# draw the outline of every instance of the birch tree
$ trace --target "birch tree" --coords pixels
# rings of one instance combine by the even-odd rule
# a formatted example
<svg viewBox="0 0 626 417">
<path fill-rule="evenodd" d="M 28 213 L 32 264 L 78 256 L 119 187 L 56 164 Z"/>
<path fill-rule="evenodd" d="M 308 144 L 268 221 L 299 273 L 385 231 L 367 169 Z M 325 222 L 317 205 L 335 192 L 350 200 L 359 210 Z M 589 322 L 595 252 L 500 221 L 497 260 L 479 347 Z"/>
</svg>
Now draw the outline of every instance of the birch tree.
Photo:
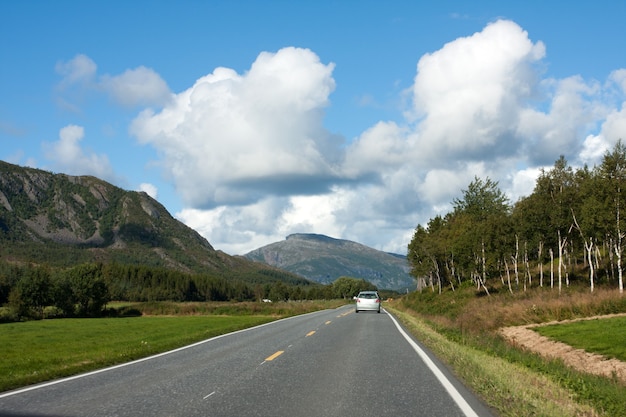
<svg viewBox="0 0 626 417">
<path fill-rule="evenodd" d="M 463 228 L 458 231 L 458 249 L 455 253 L 461 252 L 465 254 L 466 265 L 471 264 L 472 260 L 477 261 L 481 273 L 472 274 L 478 282 L 479 287 L 481 287 L 489 294 L 486 284 L 487 279 L 491 271 L 496 272 L 505 246 L 503 242 L 512 235 L 509 222 L 510 208 L 507 198 L 498 187 L 498 183 L 488 178 L 483 180 L 476 176 L 463 193 L 462 198 L 453 200 L 453 218 L 465 220 L 456 224 L 463 224 Z"/>
<path fill-rule="evenodd" d="M 618 286 L 620 293 L 623 293 L 623 282 L 622 259 L 623 253 L 622 244 L 625 234 L 621 211 L 624 204 L 621 190 L 622 190 L 626 176 L 626 148 L 620 139 L 615 146 L 612 151 L 605 154 L 600 168 L 602 176 L 609 182 L 613 199 L 615 214 L 615 229 L 613 234 L 614 242 L 613 248 L 616 258 L 618 278 Z"/>
</svg>

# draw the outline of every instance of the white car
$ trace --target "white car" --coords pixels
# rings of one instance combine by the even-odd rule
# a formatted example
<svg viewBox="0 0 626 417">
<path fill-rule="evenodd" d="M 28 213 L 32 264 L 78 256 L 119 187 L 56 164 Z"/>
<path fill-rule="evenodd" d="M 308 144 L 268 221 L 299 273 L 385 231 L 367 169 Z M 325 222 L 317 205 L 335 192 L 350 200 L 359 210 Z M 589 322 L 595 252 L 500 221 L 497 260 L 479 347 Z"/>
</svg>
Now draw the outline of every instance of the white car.
<svg viewBox="0 0 626 417">
<path fill-rule="evenodd" d="M 375 311 L 380 314 L 380 309 L 381 301 L 380 297 L 376 291 L 361 291 L 356 298 L 355 312 L 357 313 L 360 311 Z"/>
</svg>

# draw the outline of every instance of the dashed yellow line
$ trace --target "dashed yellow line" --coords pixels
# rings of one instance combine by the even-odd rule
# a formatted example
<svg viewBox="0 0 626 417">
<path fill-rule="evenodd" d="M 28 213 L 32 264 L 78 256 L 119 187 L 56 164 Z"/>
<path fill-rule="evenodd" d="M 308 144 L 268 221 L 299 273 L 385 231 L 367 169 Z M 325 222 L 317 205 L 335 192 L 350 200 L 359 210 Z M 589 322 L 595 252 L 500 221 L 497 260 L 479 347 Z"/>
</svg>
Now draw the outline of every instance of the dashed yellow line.
<svg viewBox="0 0 626 417">
<path fill-rule="evenodd" d="M 331 324 L 331 321 L 329 320 L 324 323 L 327 325 Z"/>
<path fill-rule="evenodd" d="M 310 331 L 310 332 L 306 334 L 306 338 L 307 337 L 311 336 L 316 333 L 316 331 Z"/>
<path fill-rule="evenodd" d="M 271 361 L 275 359 L 279 356 L 285 352 L 283 351 L 277 351 L 277 352 L 266 358 L 265 361 Z"/>
</svg>

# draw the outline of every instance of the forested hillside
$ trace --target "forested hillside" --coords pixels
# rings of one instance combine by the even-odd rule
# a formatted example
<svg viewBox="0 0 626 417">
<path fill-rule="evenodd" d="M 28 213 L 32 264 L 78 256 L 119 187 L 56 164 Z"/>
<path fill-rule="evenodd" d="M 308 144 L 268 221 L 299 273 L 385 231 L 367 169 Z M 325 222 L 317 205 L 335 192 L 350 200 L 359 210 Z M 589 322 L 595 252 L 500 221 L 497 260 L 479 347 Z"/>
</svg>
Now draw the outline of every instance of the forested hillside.
<svg viewBox="0 0 626 417">
<path fill-rule="evenodd" d="M 144 193 L 123 190 L 97 178 L 88 176 L 72 176 L 13 165 L 0 161 L 0 243 L 0 255 L 3 259 L 45 264 L 56 266 L 68 266 L 79 262 L 94 261 L 132 263 L 166 267 L 180 270 L 200 272 L 203 268 L 222 269 L 225 262 L 209 243 L 195 231 L 173 218 L 161 204 Z"/>
<path fill-rule="evenodd" d="M 323 287 L 286 271 L 214 250 L 210 243 L 195 231 L 172 217 L 164 207 L 145 193 L 123 190 L 94 177 L 59 174 L 13 165 L 0 161 L 0 318 L 42 317 L 46 307 L 53 307 L 52 315 L 94 315 L 100 313 L 108 300 L 151 301 L 156 300 L 191 301 L 226 300 L 252 300 L 271 297 L 278 299 L 326 298 L 332 294 L 332 289 Z M 1 309 L 3 305 L 9 306 L 9 311 Z"/>
<path fill-rule="evenodd" d="M 562 156 L 551 169 L 541 171 L 532 194 L 512 204 L 492 180 L 476 178 L 463 193 L 462 198 L 453 201 L 453 210 L 446 215 L 432 218 L 426 226 L 418 225 L 408 248 L 408 258 L 412 268 L 411 273 L 422 287 L 428 286 L 441 292 L 444 287 L 453 288 L 470 279 L 485 295 L 497 288 L 512 292 L 544 286 L 560 290 L 573 282 L 586 284 L 592 292 L 598 284 L 623 292 L 623 249 L 626 229 L 626 148 L 620 140 L 604 157 L 600 166 L 573 169 Z"/>
</svg>

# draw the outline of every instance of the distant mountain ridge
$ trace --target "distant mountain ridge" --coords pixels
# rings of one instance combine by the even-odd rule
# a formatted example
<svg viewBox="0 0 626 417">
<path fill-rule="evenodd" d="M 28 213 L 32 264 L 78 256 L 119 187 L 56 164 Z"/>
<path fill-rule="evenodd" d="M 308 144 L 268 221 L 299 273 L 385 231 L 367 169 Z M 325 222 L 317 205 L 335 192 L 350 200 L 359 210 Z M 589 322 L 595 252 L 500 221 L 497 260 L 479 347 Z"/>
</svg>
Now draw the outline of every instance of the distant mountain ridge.
<svg viewBox="0 0 626 417">
<path fill-rule="evenodd" d="M 205 273 L 226 278 L 235 278 L 251 282 L 280 281 L 294 283 L 311 284 L 305 278 L 238 256 L 232 256 L 215 250 L 207 240 L 194 230 L 172 217 L 165 207 L 144 192 L 127 191 L 92 176 L 74 176 L 18 166 L 0 160 L 0 260 L 19 263 L 42 264 L 63 268 L 86 262 L 111 262 L 159 267 L 191 273 Z"/>
<path fill-rule="evenodd" d="M 268 264 L 300 275 L 310 280 L 325 284 L 330 283 L 342 276 L 348 276 L 356 278 L 362 278 L 374 284 L 380 289 L 392 289 L 402 291 L 413 286 L 413 280 L 409 273 L 410 268 L 405 256 L 380 251 L 352 241 L 332 238 L 328 236 L 317 234 L 291 234 L 283 241 L 270 244 L 252 251 L 244 255 L 248 259 Z"/>
</svg>

